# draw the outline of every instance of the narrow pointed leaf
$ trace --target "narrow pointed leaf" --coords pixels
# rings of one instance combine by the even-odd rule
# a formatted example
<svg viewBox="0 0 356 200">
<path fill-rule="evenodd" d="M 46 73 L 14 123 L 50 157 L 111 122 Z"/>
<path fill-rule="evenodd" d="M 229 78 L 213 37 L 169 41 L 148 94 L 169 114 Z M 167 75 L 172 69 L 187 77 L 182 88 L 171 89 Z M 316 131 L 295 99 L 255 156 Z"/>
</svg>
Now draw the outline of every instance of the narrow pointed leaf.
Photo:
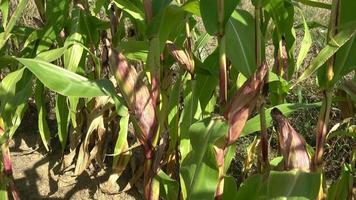
<svg viewBox="0 0 356 200">
<path fill-rule="evenodd" d="M 296 70 L 298 70 L 301 65 L 303 61 L 306 57 L 311 46 L 312 42 L 312 40 L 311 35 L 309 30 L 308 25 L 304 16 L 302 13 L 302 11 L 300 11 L 301 14 L 303 19 L 304 33 L 303 39 L 302 39 L 300 48 L 299 53 L 297 59 L 296 66 Z"/>
<path fill-rule="evenodd" d="M 17 6 L 8 23 L 5 28 L 5 32 L 4 33 L 0 35 L 0 50 L 5 45 L 11 34 L 11 32 L 15 26 L 17 21 L 20 17 L 27 4 L 28 0 L 20 0 Z M 2 13 L 3 15 L 7 13 Z"/>
<path fill-rule="evenodd" d="M 68 135 L 69 122 L 70 120 L 69 109 L 67 103 L 67 98 L 61 95 L 57 94 L 56 97 L 56 103 L 55 107 L 56 113 L 57 127 L 57 131 L 60 142 L 62 146 L 62 151 L 65 149 L 67 141 Z"/>
<path fill-rule="evenodd" d="M 129 14 L 134 18 L 138 20 L 144 21 L 144 13 L 142 9 L 138 7 L 130 0 L 114 0 L 113 2 L 115 3 L 117 7 L 123 10 Z"/>
<path fill-rule="evenodd" d="M 297 81 L 294 85 L 295 85 L 309 77 L 324 64 L 325 64 L 328 59 L 332 56 L 345 44 L 354 36 L 356 32 L 355 25 L 351 25 L 347 27 L 346 27 L 330 40 L 330 41 L 319 53 L 311 62 L 309 66 L 300 76 Z"/>
<path fill-rule="evenodd" d="M 38 81 L 37 82 L 35 90 L 35 100 L 38 112 L 38 127 L 41 138 L 44 145 L 47 151 L 49 151 L 50 147 L 49 146 L 50 140 L 50 136 L 51 134 L 48 125 L 46 117 L 47 115 L 47 111 L 46 106 L 44 100 L 45 100 L 44 95 L 45 95 L 44 91 L 44 87 L 42 83 Z"/>
</svg>

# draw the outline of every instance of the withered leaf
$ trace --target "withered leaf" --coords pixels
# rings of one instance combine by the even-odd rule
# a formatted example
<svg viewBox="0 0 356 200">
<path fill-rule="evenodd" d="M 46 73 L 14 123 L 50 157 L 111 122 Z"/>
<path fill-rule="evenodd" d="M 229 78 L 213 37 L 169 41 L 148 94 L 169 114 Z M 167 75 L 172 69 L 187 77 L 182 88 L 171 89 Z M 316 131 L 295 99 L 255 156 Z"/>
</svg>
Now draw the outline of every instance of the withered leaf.
<svg viewBox="0 0 356 200">
<path fill-rule="evenodd" d="M 248 79 L 237 92 L 229 104 L 225 113 L 225 117 L 229 123 L 228 144 L 235 142 L 238 138 L 249 116 L 257 104 L 257 100 L 261 90 L 264 84 L 266 75 L 268 71 L 267 65 L 263 64 L 258 69 L 255 74 Z"/>
<path fill-rule="evenodd" d="M 136 123 L 139 128 L 140 132 L 134 134 L 138 134 L 138 138 L 143 145 L 146 153 L 146 157 L 150 157 L 152 146 L 151 141 L 156 133 L 157 129 L 157 119 L 155 109 L 155 104 L 148 88 L 144 83 L 139 77 L 134 67 L 130 66 L 126 59 L 121 53 L 115 54 L 115 51 L 113 51 L 114 55 L 114 63 L 117 67 L 116 72 L 116 78 L 120 89 L 128 105 L 129 109 L 133 114 Z"/>
<path fill-rule="evenodd" d="M 173 42 L 167 40 L 166 45 L 168 51 L 172 56 L 180 65 L 185 66 L 185 67 L 188 71 L 188 72 L 192 74 L 194 70 L 193 68 L 193 64 L 186 51 L 177 47 Z"/>
<path fill-rule="evenodd" d="M 281 111 L 274 107 L 271 112 L 271 116 L 273 120 L 274 127 L 278 133 L 279 139 L 280 150 L 284 159 L 284 167 L 286 170 L 299 169 L 305 170 L 309 170 L 311 166 L 311 162 L 309 156 L 307 152 L 306 143 L 300 134 L 296 132 L 294 128 L 291 126 L 289 121 L 281 112 Z"/>
</svg>

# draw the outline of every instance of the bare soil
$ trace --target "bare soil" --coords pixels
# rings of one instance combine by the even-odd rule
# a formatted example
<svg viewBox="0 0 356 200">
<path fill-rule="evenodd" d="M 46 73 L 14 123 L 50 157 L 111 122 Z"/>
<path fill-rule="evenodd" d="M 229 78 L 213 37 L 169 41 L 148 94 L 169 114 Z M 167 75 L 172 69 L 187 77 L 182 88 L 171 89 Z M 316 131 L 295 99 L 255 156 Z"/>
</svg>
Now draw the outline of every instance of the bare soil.
<svg viewBox="0 0 356 200">
<path fill-rule="evenodd" d="M 117 193 L 112 195 L 105 193 L 102 189 L 109 176 L 109 170 L 105 169 L 96 168 L 92 165 L 83 173 L 77 177 L 73 175 L 74 168 L 70 169 L 65 172 L 60 172 L 61 161 L 61 157 L 60 147 L 55 149 L 51 152 L 46 152 L 42 144 L 38 134 L 35 120 L 30 120 L 32 122 L 20 127 L 11 143 L 10 148 L 13 164 L 13 172 L 15 183 L 20 195 L 21 199 L 31 200 L 32 199 L 91 199 L 108 200 L 113 199 L 118 200 L 123 199 L 127 200 L 136 199 L 142 199 L 140 194 L 133 189 L 127 192 Z M 119 184 L 122 188 L 127 182 L 128 178 L 123 175 L 120 179 Z M 56 149 L 60 150 L 57 153 Z"/>
</svg>

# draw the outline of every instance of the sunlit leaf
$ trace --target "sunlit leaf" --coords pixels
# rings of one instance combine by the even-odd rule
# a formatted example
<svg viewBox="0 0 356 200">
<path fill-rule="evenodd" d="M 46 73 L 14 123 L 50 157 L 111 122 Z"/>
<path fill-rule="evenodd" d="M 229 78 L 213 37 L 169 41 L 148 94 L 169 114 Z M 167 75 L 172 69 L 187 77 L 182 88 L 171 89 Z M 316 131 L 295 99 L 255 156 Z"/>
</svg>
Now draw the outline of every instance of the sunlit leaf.
<svg viewBox="0 0 356 200">
<path fill-rule="evenodd" d="M 311 47 L 312 41 L 311 35 L 309 30 L 308 25 L 304 16 L 302 13 L 302 11 L 300 11 L 301 14 L 303 19 L 304 33 L 303 40 L 302 38 L 301 45 L 297 59 L 296 66 L 296 70 L 298 70 L 302 63 L 304 59 L 305 59 L 310 48 Z"/>
<path fill-rule="evenodd" d="M 302 73 L 295 84 L 295 85 L 300 82 L 308 78 L 309 77 L 324 64 L 325 64 L 328 59 L 332 56 L 348 41 L 355 35 L 356 31 L 355 26 L 349 25 L 351 26 L 346 27 L 330 40 L 330 41 L 318 54 L 311 62 L 307 69 Z"/>
<path fill-rule="evenodd" d="M 226 28 L 226 44 L 227 42 L 226 49 L 227 57 L 231 60 L 233 67 L 236 67 L 238 71 L 247 77 L 251 76 L 256 69 L 255 52 L 254 48 L 250 48 L 255 44 L 255 23 L 253 18 L 251 14 L 246 11 L 242 10 L 235 10 L 230 18 L 227 23 Z"/>
</svg>

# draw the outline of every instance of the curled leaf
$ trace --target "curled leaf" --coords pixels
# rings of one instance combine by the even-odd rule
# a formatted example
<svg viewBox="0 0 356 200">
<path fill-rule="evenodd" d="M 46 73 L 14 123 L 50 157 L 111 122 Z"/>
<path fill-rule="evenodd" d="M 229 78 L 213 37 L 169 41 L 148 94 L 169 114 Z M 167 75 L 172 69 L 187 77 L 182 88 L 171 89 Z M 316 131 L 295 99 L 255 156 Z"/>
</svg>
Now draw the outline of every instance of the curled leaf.
<svg viewBox="0 0 356 200">
<path fill-rule="evenodd" d="M 263 64 L 259 68 L 254 75 L 249 78 L 242 86 L 237 92 L 229 104 L 225 113 L 225 117 L 229 123 L 228 140 L 228 144 L 231 144 L 237 140 L 240 135 L 249 116 L 257 104 L 257 100 L 263 85 L 268 69 L 267 65 Z"/>
<path fill-rule="evenodd" d="M 274 108 L 271 112 L 271 118 L 272 116 L 274 126 L 279 136 L 279 140 L 280 150 L 284 159 L 284 167 L 286 170 L 299 169 L 305 170 L 309 170 L 311 166 L 310 158 L 307 152 L 306 143 L 300 134 L 296 132 L 292 126 L 291 126 L 289 121 L 282 113 L 278 108 Z"/>
</svg>

